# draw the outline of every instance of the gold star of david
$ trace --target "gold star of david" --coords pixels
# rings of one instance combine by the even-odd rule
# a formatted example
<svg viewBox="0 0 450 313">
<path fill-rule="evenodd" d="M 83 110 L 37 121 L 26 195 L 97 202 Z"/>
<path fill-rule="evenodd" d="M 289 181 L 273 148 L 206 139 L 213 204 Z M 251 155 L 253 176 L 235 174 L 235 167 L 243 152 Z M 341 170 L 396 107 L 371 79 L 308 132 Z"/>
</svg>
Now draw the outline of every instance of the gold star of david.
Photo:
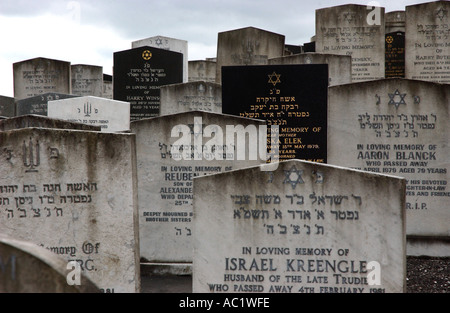
<svg viewBox="0 0 450 313">
<path fill-rule="evenodd" d="M 144 52 L 143 50 L 142 57 L 143 59 L 147 61 L 148 60 L 152 57 L 152 54 L 150 50 L 145 50 Z"/>
<path fill-rule="evenodd" d="M 274 86 L 278 83 L 281 83 L 280 78 L 281 74 L 276 74 L 275 70 L 272 74 L 268 75 L 269 79 L 268 83 L 272 83 Z"/>
</svg>

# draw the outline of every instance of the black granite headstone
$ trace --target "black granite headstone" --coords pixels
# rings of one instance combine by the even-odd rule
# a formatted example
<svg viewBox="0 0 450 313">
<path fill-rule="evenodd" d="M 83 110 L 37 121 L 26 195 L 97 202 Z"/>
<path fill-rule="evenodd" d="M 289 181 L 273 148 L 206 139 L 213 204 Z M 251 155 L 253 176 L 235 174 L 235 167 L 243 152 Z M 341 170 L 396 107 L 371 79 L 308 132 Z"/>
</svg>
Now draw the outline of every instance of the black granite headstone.
<svg viewBox="0 0 450 313">
<path fill-rule="evenodd" d="M 136 48 L 114 53 L 113 94 L 113 99 L 128 102 L 131 104 L 130 117 L 132 121 L 159 115 L 160 93 L 160 86 L 178 83 L 182 83 L 183 77 L 183 55 L 180 53 L 146 46 Z"/>
<path fill-rule="evenodd" d="M 268 148 L 278 143 L 280 161 L 293 158 L 325 163 L 327 162 L 327 106 L 328 64 L 309 64 L 307 65 L 272 65 L 250 66 L 226 66 L 222 68 L 222 99 L 223 113 L 246 117 L 266 120 L 270 132 L 270 125 L 279 125 L 279 142 L 268 141 Z"/>
<path fill-rule="evenodd" d="M 386 34 L 385 38 L 385 78 L 405 78 L 405 32 L 393 32 Z"/>
</svg>

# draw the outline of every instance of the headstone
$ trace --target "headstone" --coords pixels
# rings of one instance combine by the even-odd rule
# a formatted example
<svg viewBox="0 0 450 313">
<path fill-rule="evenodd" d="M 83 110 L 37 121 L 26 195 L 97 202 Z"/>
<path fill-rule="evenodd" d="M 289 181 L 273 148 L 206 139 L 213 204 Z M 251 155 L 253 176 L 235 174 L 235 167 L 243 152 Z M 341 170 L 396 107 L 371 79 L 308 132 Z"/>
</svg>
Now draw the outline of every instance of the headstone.
<svg viewBox="0 0 450 313">
<path fill-rule="evenodd" d="M 406 6 L 406 24 L 405 53 L 406 69 L 405 78 L 412 79 L 431 81 L 442 83 L 450 83 L 450 30 L 449 26 L 450 12 L 450 2 L 446 1 L 436 1 L 421 4 Z"/>
<path fill-rule="evenodd" d="M 99 131 L 102 129 L 98 126 L 90 125 L 79 123 L 69 122 L 65 120 L 57 119 L 39 115 L 24 115 L 15 117 L 0 121 L 0 131 L 5 131 L 23 128 L 28 128 L 32 127 L 39 128 L 50 128 L 67 129 L 78 130 L 95 131 Z"/>
<path fill-rule="evenodd" d="M 264 121 L 200 111 L 191 111 L 183 113 L 135 121 L 131 123 L 131 131 L 136 134 L 136 143 L 140 232 L 141 262 L 168 263 L 192 262 L 192 236 L 195 231 L 192 226 L 192 201 L 193 197 L 192 186 L 193 177 L 201 175 L 218 173 L 262 163 L 261 158 L 248 153 L 247 149 L 251 146 L 258 149 L 258 138 L 249 135 L 250 139 L 240 142 L 239 127 L 242 127 L 242 131 L 257 132 L 256 136 L 266 135 L 265 130 L 261 131 L 259 127 L 265 125 Z M 237 140 L 233 143 L 225 137 L 233 134 L 233 130 L 237 135 Z M 211 156 L 213 150 L 222 156 L 223 160 Z M 217 189 L 210 191 L 220 197 L 221 191 Z M 263 151 L 266 147 L 266 143 L 263 139 Z M 239 153 L 246 153 L 242 159 Z M 217 140 L 217 145 L 213 144 L 214 140 Z M 180 152 L 180 146 L 185 148 Z"/>
<path fill-rule="evenodd" d="M 167 85 L 161 87 L 161 96 L 160 115 L 165 115 L 199 110 L 218 113 L 222 113 L 222 92 L 221 85 L 202 81 L 197 81 L 188 83 Z"/>
<path fill-rule="evenodd" d="M 14 63 L 13 66 L 14 88 L 14 98 L 17 100 L 28 98 L 48 93 L 56 93 L 71 94 L 71 67 L 70 62 L 63 61 L 45 58 L 36 58 Z"/>
<path fill-rule="evenodd" d="M 386 34 L 396 32 L 405 32 L 405 22 L 406 16 L 405 11 L 391 11 L 393 12 L 389 12 L 385 13 L 385 32 Z"/>
<path fill-rule="evenodd" d="M 59 255 L 67 261 L 76 261 L 80 265 L 81 273 L 90 279 L 104 292 L 140 292 L 140 285 L 137 210 L 135 147 L 135 136 L 131 134 L 116 134 L 86 131 L 37 128 L 26 128 L 17 130 L 0 132 L 0 176 L 2 180 L 0 188 L 0 228 L 4 234 L 19 240 L 30 241 Z"/>
<path fill-rule="evenodd" d="M 264 171 L 260 169 L 271 165 L 258 166 L 226 173 L 194 178 L 194 235 L 193 293 L 215 292 L 249 293 L 353 293 L 404 292 L 406 288 L 405 234 L 404 230 L 405 180 L 397 177 L 373 174 L 327 165 L 297 160 L 279 162 L 277 170 Z M 221 190 L 220 197 L 209 190 Z"/>
<path fill-rule="evenodd" d="M 346 56 L 333 54 L 313 53 L 305 53 L 303 54 L 299 54 L 270 59 L 268 61 L 268 65 L 277 65 L 300 64 L 328 64 L 329 80 L 329 86 L 351 83 L 352 81 L 351 56 Z"/>
<path fill-rule="evenodd" d="M 285 44 L 285 55 L 290 55 L 299 54 L 303 52 L 303 46 L 299 45 L 293 45 Z"/>
<path fill-rule="evenodd" d="M 72 65 L 71 68 L 72 93 L 75 95 L 84 96 L 90 96 L 103 97 L 103 67 L 90 65 L 76 64 L 78 65 Z"/>
<path fill-rule="evenodd" d="M 448 108 L 450 101 L 450 91 L 448 86 L 436 83 L 403 79 L 388 79 L 376 81 L 329 87 L 328 162 L 332 164 L 380 173 L 401 176 L 407 178 L 406 197 L 407 235 L 430 240 L 448 237 L 450 213 L 448 207 L 450 192 L 448 185 L 450 168 L 449 125 L 450 114 Z M 417 254 L 408 247 L 408 256 Z"/>
<path fill-rule="evenodd" d="M 0 293 L 94 293 L 98 292 L 98 287 L 83 275 L 76 276 L 76 269 L 61 257 L 41 247 L 29 242 L 17 240 L 0 235 Z"/>
<path fill-rule="evenodd" d="M 183 77 L 183 54 L 176 52 L 146 46 L 114 53 L 113 96 L 114 100 L 130 102 L 131 107 L 130 115 L 131 121 L 157 116 L 159 114 L 160 96 L 160 87 L 164 85 L 182 83 Z"/>
<path fill-rule="evenodd" d="M 126 102 L 90 96 L 84 96 L 75 98 L 51 101 L 48 104 L 48 116 L 50 117 L 62 119 L 72 122 L 84 123 L 89 125 L 100 126 L 102 131 L 107 132 L 111 132 L 128 131 L 130 128 L 130 103 Z"/>
<path fill-rule="evenodd" d="M 30 114 L 48 116 L 48 102 L 50 101 L 63 99 L 74 98 L 79 96 L 66 94 L 56 93 L 46 93 L 41 95 L 23 99 L 16 101 L 16 115 L 18 116 Z"/>
<path fill-rule="evenodd" d="M 102 97 L 105 98 L 109 99 L 113 99 L 113 82 L 112 75 L 104 74 L 103 75 L 103 93 Z"/>
<path fill-rule="evenodd" d="M 316 52 L 333 54 L 348 55 L 352 57 L 352 81 L 354 82 L 384 78 L 384 72 L 385 54 L 384 47 L 385 35 L 384 8 L 361 5 L 348 4 L 316 10 Z"/>
<path fill-rule="evenodd" d="M 405 32 L 394 32 L 392 33 L 387 33 L 385 37 L 385 78 L 405 78 Z"/>
<path fill-rule="evenodd" d="M 252 27 L 244 28 L 228 31 L 218 33 L 217 54 L 216 77 L 216 82 L 221 84 L 222 75 L 221 72 L 223 66 L 254 65 L 264 65 L 268 64 L 268 59 L 283 56 L 284 54 L 285 36 L 264 30 Z"/>
<path fill-rule="evenodd" d="M 222 113 L 252 118 L 265 119 L 268 125 L 279 125 L 279 159 L 282 160 L 294 158 L 326 163 L 327 155 L 326 149 L 327 143 L 327 106 L 328 64 L 311 64 L 307 65 L 275 65 L 253 66 L 228 66 L 222 68 Z"/>
<path fill-rule="evenodd" d="M 0 116 L 8 117 L 12 117 L 15 116 L 15 99 L 11 97 L 4 96 L 0 96 Z"/>
<path fill-rule="evenodd" d="M 189 72 L 188 80 L 189 82 L 198 81 L 204 81 L 208 82 L 215 83 L 216 79 L 216 61 L 200 60 L 195 61 L 188 61 L 188 74 Z"/>
<path fill-rule="evenodd" d="M 182 82 L 188 82 L 188 42 L 184 40 L 177 39 L 161 36 L 156 36 L 144 39 L 135 41 L 132 42 L 132 48 L 136 48 L 146 46 L 153 47 L 166 50 L 177 52 L 183 54 L 183 78 Z"/>
</svg>

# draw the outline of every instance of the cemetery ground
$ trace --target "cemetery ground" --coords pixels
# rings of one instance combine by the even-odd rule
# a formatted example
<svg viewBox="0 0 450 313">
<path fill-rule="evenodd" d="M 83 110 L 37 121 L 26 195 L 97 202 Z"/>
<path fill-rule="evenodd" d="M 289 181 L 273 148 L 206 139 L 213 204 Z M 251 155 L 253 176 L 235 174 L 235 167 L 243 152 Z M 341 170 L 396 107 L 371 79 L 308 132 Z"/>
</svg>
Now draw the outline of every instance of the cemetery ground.
<svg viewBox="0 0 450 313">
<path fill-rule="evenodd" d="M 406 293 L 450 293 L 450 258 L 415 256 L 407 256 L 407 270 Z M 144 274 L 141 278 L 141 293 L 192 293 L 192 277 L 189 275 L 174 276 L 170 275 L 158 275 Z"/>
</svg>

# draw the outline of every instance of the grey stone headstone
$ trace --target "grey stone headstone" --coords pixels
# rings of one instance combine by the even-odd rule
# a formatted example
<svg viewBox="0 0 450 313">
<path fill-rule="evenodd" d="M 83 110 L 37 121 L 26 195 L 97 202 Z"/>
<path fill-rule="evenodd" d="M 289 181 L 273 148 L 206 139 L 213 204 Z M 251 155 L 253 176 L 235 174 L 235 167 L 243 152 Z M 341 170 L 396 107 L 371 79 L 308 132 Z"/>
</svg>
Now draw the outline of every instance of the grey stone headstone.
<svg viewBox="0 0 450 313">
<path fill-rule="evenodd" d="M 5 131 L 17 129 L 34 127 L 39 128 L 50 128 L 67 129 L 78 130 L 95 131 L 99 131 L 102 129 L 98 126 L 88 125 L 81 123 L 69 122 L 65 120 L 52 118 L 46 116 L 36 115 L 24 115 L 16 117 L 10 118 L 0 121 L 0 131 Z"/>
<path fill-rule="evenodd" d="M 329 87 L 328 156 L 328 163 L 380 173 L 400 176 L 407 178 L 406 197 L 407 235 L 426 238 L 447 238 L 450 231 L 449 221 L 450 217 L 449 203 L 450 191 L 448 186 L 450 169 L 449 124 L 450 114 L 448 108 L 450 101 L 450 90 L 447 85 L 421 81 L 402 79 L 388 79 Z M 408 255 L 415 255 L 414 251 L 408 246 Z"/>
<path fill-rule="evenodd" d="M 405 180 L 397 177 L 373 174 L 344 168 L 297 160 L 279 162 L 277 170 L 261 171 L 274 165 L 258 166 L 215 175 L 194 178 L 194 235 L 193 292 L 242 292 L 341 293 L 405 292 L 406 288 L 405 232 L 404 228 Z"/>
<path fill-rule="evenodd" d="M 354 82 L 384 78 L 384 70 L 385 56 L 384 43 L 385 37 L 384 8 L 361 5 L 348 4 L 316 10 L 316 52 L 333 54 L 348 55 L 352 57 L 352 81 Z"/>
<path fill-rule="evenodd" d="M 31 114 L 47 116 L 48 115 L 47 106 L 49 101 L 64 99 L 77 97 L 79 96 L 66 94 L 56 93 L 46 93 L 41 95 L 23 99 L 16 101 L 16 115 L 18 116 Z"/>
<path fill-rule="evenodd" d="M 71 65 L 71 76 L 72 92 L 74 95 L 85 96 L 90 96 L 103 97 L 103 67 L 99 66 L 87 65 L 81 64 Z"/>
<path fill-rule="evenodd" d="M 95 293 L 99 291 L 98 287 L 83 275 L 76 277 L 75 271 L 75 266 L 71 266 L 67 261 L 46 249 L 29 242 L 9 238 L 0 234 L 0 293 Z"/>
<path fill-rule="evenodd" d="M 405 11 L 391 11 L 393 12 L 389 12 L 385 13 L 385 30 L 386 34 L 394 32 L 405 32 L 405 22 L 406 16 Z"/>
<path fill-rule="evenodd" d="M 328 64 L 329 86 L 344 84 L 352 82 L 352 64 L 350 56 L 346 56 L 334 54 L 314 53 L 304 53 L 302 54 L 295 54 L 290 56 L 286 56 L 277 58 L 269 59 L 268 62 L 269 65 L 276 65 L 299 64 Z"/>
<path fill-rule="evenodd" d="M 104 292 L 140 292 L 139 244 L 137 212 L 135 138 L 134 134 L 115 134 L 87 131 L 38 128 L 26 128 L 17 130 L 0 132 L 0 176 L 2 180 L 0 187 L 0 228 L 2 233 L 20 240 L 30 241 L 59 255 L 67 261 L 77 261 L 80 265 L 82 273 L 91 280 Z"/>
<path fill-rule="evenodd" d="M 194 61 L 188 61 L 188 82 L 199 81 L 203 81 L 215 83 L 216 79 L 216 61 L 200 60 Z"/>
<path fill-rule="evenodd" d="M 165 115 L 199 110 L 218 113 L 222 113 L 222 92 L 221 85 L 202 81 L 197 81 L 188 83 L 167 85 L 161 87 L 160 102 L 161 100 L 160 109 L 160 115 Z"/>
<path fill-rule="evenodd" d="M 108 132 L 128 131 L 130 128 L 130 103 L 126 102 L 91 96 L 84 96 L 75 98 L 52 101 L 49 101 L 48 106 L 48 116 L 50 117 L 62 119 L 72 122 L 76 122 L 101 127 L 101 131 Z"/>
<path fill-rule="evenodd" d="M 102 97 L 105 98 L 109 99 L 113 99 L 113 80 L 112 75 L 104 74 L 103 75 L 103 92 Z"/>
<path fill-rule="evenodd" d="M 405 65 L 405 78 L 430 81 L 442 83 L 450 83 L 450 30 L 449 26 L 450 14 L 450 2 L 446 1 L 436 1 L 416 5 L 406 6 Z"/>
<path fill-rule="evenodd" d="M 9 117 L 11 117 L 15 116 L 15 100 L 13 97 L 1 96 L 0 97 L 0 116 Z"/>
<path fill-rule="evenodd" d="M 264 30 L 252 27 L 244 28 L 228 31 L 218 33 L 217 53 L 216 76 L 216 83 L 221 84 L 222 75 L 221 72 L 222 66 L 245 65 L 264 65 L 268 64 L 268 59 L 283 56 L 284 54 L 285 36 Z"/>
<path fill-rule="evenodd" d="M 185 40 L 176 39 L 162 36 L 156 36 L 152 37 L 135 41 L 132 42 L 132 48 L 136 48 L 146 46 L 154 47 L 157 48 L 177 52 L 183 54 L 183 82 L 188 82 L 188 42 Z"/>
<path fill-rule="evenodd" d="M 18 100 L 49 93 L 58 93 L 71 94 L 71 67 L 70 62 L 44 58 L 36 58 L 14 63 L 13 66 L 14 90 L 14 98 Z"/>
<path fill-rule="evenodd" d="M 243 148 L 236 138 L 234 145 L 225 137 L 233 132 L 226 132 L 227 126 L 236 127 L 240 126 L 251 132 L 250 128 L 254 127 L 258 134 L 266 135 L 258 130 L 260 125 L 265 125 L 264 121 L 207 112 L 192 111 L 183 113 L 163 116 L 131 122 L 131 131 L 136 134 L 136 147 L 138 175 L 138 187 L 141 252 L 141 260 L 145 262 L 169 263 L 192 262 L 192 236 L 195 231 L 192 226 L 192 201 L 193 197 L 192 186 L 193 177 L 201 175 L 223 172 L 262 163 L 260 157 L 252 158 L 244 149 L 251 147 L 258 148 L 258 139 L 251 137 L 245 141 Z M 216 151 L 222 155 L 226 154 L 222 161 L 215 158 L 209 159 L 213 139 L 223 140 L 223 144 L 218 142 Z M 245 157 L 242 161 L 237 153 L 246 152 Z M 177 132 L 182 131 L 182 127 L 187 128 L 187 132 L 182 134 Z M 216 131 L 215 135 L 209 136 L 208 131 Z M 185 149 L 180 153 L 178 149 L 182 145 Z M 262 149 L 266 150 L 266 144 L 264 140 Z M 201 150 L 209 147 L 204 154 Z M 179 140 L 189 140 L 183 144 Z M 224 134 L 222 139 L 220 131 Z M 184 157 L 188 155 L 190 159 Z"/>
</svg>

